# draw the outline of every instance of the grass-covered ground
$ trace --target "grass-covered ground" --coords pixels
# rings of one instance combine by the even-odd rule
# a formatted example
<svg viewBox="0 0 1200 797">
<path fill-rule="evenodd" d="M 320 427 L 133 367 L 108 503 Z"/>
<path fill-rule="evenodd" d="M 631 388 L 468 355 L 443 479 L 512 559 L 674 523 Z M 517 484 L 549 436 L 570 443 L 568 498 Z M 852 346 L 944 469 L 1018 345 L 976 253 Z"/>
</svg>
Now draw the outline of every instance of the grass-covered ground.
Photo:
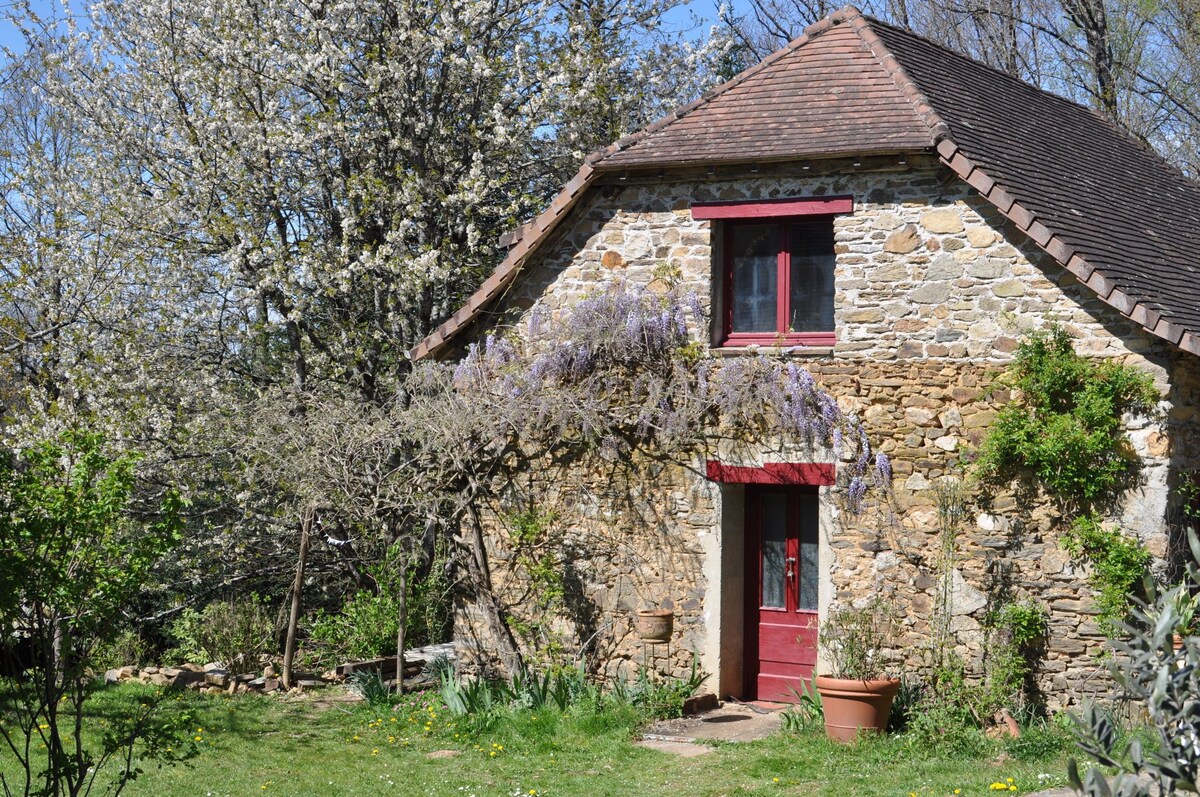
<svg viewBox="0 0 1200 797">
<path fill-rule="evenodd" d="M 1037 761 L 1038 750 L 990 744 L 972 754 L 915 743 L 903 737 L 873 739 L 851 747 L 828 743 L 820 733 L 782 734 L 754 743 L 719 745 L 712 754 L 687 759 L 634 746 L 639 717 L 632 708 L 617 706 L 598 712 L 585 709 L 502 712 L 486 727 L 474 727 L 426 701 L 414 700 L 396 712 L 360 704 L 330 704 L 311 699 L 285 700 L 258 697 L 212 698 L 183 693 L 171 706 L 189 720 L 187 743 L 198 751 L 189 761 L 162 767 L 147 761 L 144 773 L 123 792 L 134 797 L 208 797 L 270 794 L 321 797 L 371 797 L 375 795 L 445 795 L 449 797 L 615 797 L 751 795 L 954 797 L 1028 793 L 1064 782 L 1065 760 L 1061 752 L 1050 752 Z M 92 726 L 97 729 L 136 693 L 137 686 L 103 689 L 93 701 Z M 0 750 L 0 771 L 13 774 L 12 753 Z"/>
</svg>

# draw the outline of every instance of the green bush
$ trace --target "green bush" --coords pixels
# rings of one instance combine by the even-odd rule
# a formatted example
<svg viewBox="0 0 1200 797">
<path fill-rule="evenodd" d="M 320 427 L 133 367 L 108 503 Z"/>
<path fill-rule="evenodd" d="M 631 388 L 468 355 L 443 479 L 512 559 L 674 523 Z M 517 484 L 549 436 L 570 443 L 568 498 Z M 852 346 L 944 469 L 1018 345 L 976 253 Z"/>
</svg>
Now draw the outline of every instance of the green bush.
<svg viewBox="0 0 1200 797">
<path fill-rule="evenodd" d="M 697 660 L 693 658 L 689 678 L 660 677 L 652 673 L 644 666 L 639 668 L 635 679 L 631 684 L 621 680 L 615 681 L 611 696 L 613 700 L 643 709 L 651 718 L 660 719 L 681 717 L 686 700 L 697 692 L 709 675 L 699 670 Z"/>
<path fill-rule="evenodd" d="M 1088 562 L 1092 569 L 1089 581 L 1097 593 L 1097 603 L 1100 610 L 1100 618 L 1111 634 L 1115 632 L 1114 623 L 1127 619 L 1131 606 L 1131 598 L 1143 598 L 1142 585 L 1152 556 L 1140 541 L 1122 534 L 1119 530 L 1104 528 L 1098 515 L 1093 513 L 1077 517 L 1062 539 L 1062 547 L 1074 557 Z"/>
<path fill-rule="evenodd" d="M 1125 412 L 1149 412 L 1158 399 L 1150 376 L 1112 360 L 1092 361 L 1076 353 L 1067 332 L 1056 326 L 1045 332 L 1033 333 L 1019 346 L 1016 357 L 1004 377 L 1004 383 L 1019 390 L 1019 397 L 1003 408 L 983 444 L 975 470 L 985 484 L 1002 487 L 1019 478 L 1042 488 L 1070 513 L 1106 505 L 1117 499 L 1139 466 L 1121 425 Z"/>
<path fill-rule="evenodd" d="M 377 594 L 363 590 L 352 595 L 337 612 L 320 611 L 310 625 L 306 647 L 321 661 L 328 664 L 344 661 L 365 660 L 395 654 L 398 624 L 398 601 L 394 594 Z"/>
<path fill-rule="evenodd" d="M 1049 627 L 1047 611 L 1041 604 L 1031 601 L 1006 603 L 986 618 L 987 634 L 987 654 L 979 710 L 984 719 L 1003 710 L 1018 718 L 1029 719 L 1036 711 L 1032 679 L 1037 661 L 1043 656 Z"/>
<path fill-rule="evenodd" d="M 169 632 L 177 643 L 167 654 L 175 664 L 189 661 L 197 663 L 219 662 L 233 675 L 257 671 L 261 657 L 274 648 L 276 626 L 274 616 L 255 596 L 239 600 L 233 598 L 211 603 L 200 612 L 188 608 L 170 625 Z"/>
<path fill-rule="evenodd" d="M 1004 744 L 1005 752 L 1016 760 L 1031 762 L 1054 760 L 1075 747 L 1075 738 L 1072 731 L 1070 718 L 1064 714 L 1058 714 L 1049 721 L 1042 720 L 1030 724 L 1024 728 L 1019 736 L 1007 738 Z"/>
<path fill-rule="evenodd" d="M 967 680 L 965 664 L 956 656 L 948 656 L 945 663 L 933 668 L 907 715 L 906 733 L 911 745 L 918 749 L 930 752 L 948 751 L 955 754 L 976 755 L 987 741 L 981 730 L 991 708 L 991 702 L 984 688 Z"/>
<path fill-rule="evenodd" d="M 137 666 L 149 661 L 150 647 L 136 630 L 126 629 L 109 640 L 103 640 L 98 644 L 92 657 L 91 668 L 96 673 L 129 665 Z"/>
<path fill-rule="evenodd" d="M 370 571 L 382 588 L 378 593 L 367 590 L 357 592 L 348 598 L 337 612 L 319 611 L 309 626 L 305 654 L 325 665 L 395 655 L 399 610 L 398 579 L 389 578 L 386 566 L 379 566 Z M 425 579 L 417 580 L 415 567 L 409 571 L 405 631 L 406 647 L 413 648 L 447 641 L 452 635 L 453 613 L 452 597 L 445 573 L 443 549 Z"/>
</svg>

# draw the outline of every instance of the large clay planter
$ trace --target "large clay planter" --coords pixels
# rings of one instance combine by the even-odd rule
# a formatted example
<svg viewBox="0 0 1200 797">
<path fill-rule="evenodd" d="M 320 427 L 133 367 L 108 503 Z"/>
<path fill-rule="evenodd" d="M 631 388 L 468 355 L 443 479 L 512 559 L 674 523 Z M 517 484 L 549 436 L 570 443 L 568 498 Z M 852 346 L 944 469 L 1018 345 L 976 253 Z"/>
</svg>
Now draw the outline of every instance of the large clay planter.
<svg viewBox="0 0 1200 797">
<path fill-rule="evenodd" d="M 886 729 L 892 703 L 901 683 L 899 679 L 887 679 L 864 681 L 816 676 L 813 681 L 821 697 L 827 734 L 830 738 L 844 742 L 853 742 L 863 731 L 879 733 Z"/>
<path fill-rule="evenodd" d="M 635 621 L 635 629 L 642 640 L 649 642 L 664 643 L 670 641 L 673 629 L 673 612 L 668 609 L 658 609 L 654 610 L 640 610 Z"/>
</svg>

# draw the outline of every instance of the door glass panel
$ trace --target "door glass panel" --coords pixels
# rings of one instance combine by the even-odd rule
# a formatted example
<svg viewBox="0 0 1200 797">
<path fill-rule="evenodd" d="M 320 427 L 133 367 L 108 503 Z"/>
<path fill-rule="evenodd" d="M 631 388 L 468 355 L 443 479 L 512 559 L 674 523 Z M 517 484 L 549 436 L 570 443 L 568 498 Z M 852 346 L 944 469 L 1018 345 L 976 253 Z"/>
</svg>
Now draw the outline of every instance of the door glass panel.
<svg viewBox="0 0 1200 797">
<path fill-rule="evenodd" d="M 787 540 L 787 505 L 786 494 L 763 494 L 761 500 L 762 560 L 762 583 L 761 606 L 769 608 L 786 608 L 785 577 L 785 563 Z"/>
<path fill-rule="evenodd" d="M 816 610 L 818 605 L 819 564 L 818 557 L 818 503 L 815 496 L 800 496 L 800 591 L 798 608 L 804 610 Z"/>
<path fill-rule="evenodd" d="M 801 577 L 799 603 L 799 609 L 806 610 L 816 610 L 818 605 L 817 601 L 818 583 L 818 543 L 801 542 Z"/>
<path fill-rule="evenodd" d="M 788 229 L 788 239 L 791 269 L 790 278 L 790 330 L 796 332 L 832 331 L 834 327 L 834 271 L 835 259 L 832 221 L 814 223 L 792 223 Z"/>
<path fill-rule="evenodd" d="M 776 240 L 777 226 L 770 224 L 758 225 L 739 225 L 732 227 L 733 273 L 732 332 L 775 332 L 777 328 L 776 318 L 778 287 L 778 261 Z"/>
</svg>

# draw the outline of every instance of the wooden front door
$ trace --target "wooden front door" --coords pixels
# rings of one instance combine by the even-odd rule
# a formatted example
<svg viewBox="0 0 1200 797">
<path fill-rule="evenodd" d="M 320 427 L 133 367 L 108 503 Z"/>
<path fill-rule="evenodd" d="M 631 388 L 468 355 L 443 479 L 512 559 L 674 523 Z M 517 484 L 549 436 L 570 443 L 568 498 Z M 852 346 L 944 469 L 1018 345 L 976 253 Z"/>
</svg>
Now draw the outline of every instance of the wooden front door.
<svg viewBox="0 0 1200 797">
<path fill-rule="evenodd" d="M 800 690 L 800 680 L 811 678 L 817 655 L 817 598 L 819 575 L 818 546 L 818 495 L 815 487 L 746 485 L 747 588 L 747 693 L 754 698 L 771 701 L 795 702 L 792 690 Z"/>
</svg>

